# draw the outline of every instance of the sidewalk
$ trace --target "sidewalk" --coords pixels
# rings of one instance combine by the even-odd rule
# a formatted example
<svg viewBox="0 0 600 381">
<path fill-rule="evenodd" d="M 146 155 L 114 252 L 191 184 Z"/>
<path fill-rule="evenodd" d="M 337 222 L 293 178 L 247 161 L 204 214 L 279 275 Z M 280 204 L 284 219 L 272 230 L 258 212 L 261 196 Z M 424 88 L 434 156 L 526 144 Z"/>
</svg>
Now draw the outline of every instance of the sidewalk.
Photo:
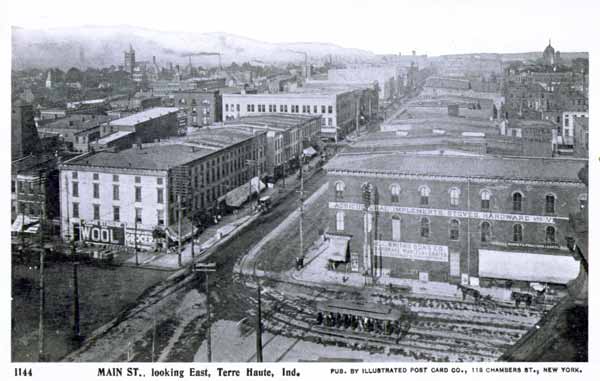
<svg viewBox="0 0 600 381">
<path fill-rule="evenodd" d="M 253 200 L 250 204 L 246 201 L 245 206 L 232 214 L 224 215 L 218 224 L 206 228 L 194 241 L 194 258 L 192 258 L 192 250 L 191 240 L 182 244 L 181 267 L 179 263 L 176 247 L 168 253 L 162 252 L 138 252 L 138 265 L 136 265 L 135 254 L 131 254 L 123 261 L 123 265 L 128 266 L 172 271 L 177 270 L 190 264 L 194 261 L 204 260 L 212 254 L 212 249 L 235 237 L 239 231 L 249 225 L 260 216 L 260 212 L 253 209 L 257 201 Z M 274 186 L 275 191 L 271 196 L 273 205 L 296 189 L 300 185 L 300 181 L 297 177 L 297 170 L 286 177 L 285 182 L 285 189 L 281 186 L 283 182 L 281 178 Z M 308 163 L 304 165 L 304 174 L 305 180 L 316 172 L 319 158 L 315 157 Z"/>
<path fill-rule="evenodd" d="M 294 281 L 308 285 L 324 285 L 347 286 L 361 288 L 366 287 L 366 279 L 362 274 L 354 272 L 344 273 L 328 270 L 328 259 L 322 254 L 326 251 L 328 243 L 321 240 L 314 244 L 307 253 L 305 265 L 301 270 L 290 270 L 284 276 Z M 370 287 L 383 288 L 391 284 L 395 286 L 407 286 L 411 288 L 410 294 L 440 299 L 462 299 L 462 293 L 457 286 L 449 283 L 395 278 L 385 274 L 378 277 L 376 285 Z M 469 286 L 480 291 L 483 297 L 489 295 L 497 301 L 510 302 L 511 290 L 500 288 L 488 288 Z M 369 279 L 368 284 L 372 283 Z"/>
</svg>

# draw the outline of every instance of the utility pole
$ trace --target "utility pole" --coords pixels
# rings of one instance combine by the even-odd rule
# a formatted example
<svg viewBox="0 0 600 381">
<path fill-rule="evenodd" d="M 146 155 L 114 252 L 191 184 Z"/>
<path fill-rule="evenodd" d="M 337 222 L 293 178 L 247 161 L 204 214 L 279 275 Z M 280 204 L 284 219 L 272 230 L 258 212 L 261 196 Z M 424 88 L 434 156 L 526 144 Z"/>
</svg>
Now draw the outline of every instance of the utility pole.
<svg viewBox="0 0 600 381">
<path fill-rule="evenodd" d="M 137 209 L 135 214 L 134 229 L 134 242 L 135 260 L 136 266 L 139 266 L 138 247 L 137 236 L 137 224 L 138 222 Z"/>
<path fill-rule="evenodd" d="M 44 323 L 45 301 L 44 267 L 44 233 L 45 211 L 45 196 L 41 203 L 41 211 L 39 227 L 40 253 L 40 272 L 39 274 L 40 290 L 39 319 L 38 336 L 38 361 L 40 362 L 45 361 L 44 344 Z M 40 172 L 39 178 L 40 190 L 43 184 L 42 172 Z"/>
<path fill-rule="evenodd" d="M 208 273 L 216 271 L 216 263 L 199 263 L 194 266 L 193 269 L 194 272 L 203 272 L 205 276 L 206 301 L 207 311 L 207 362 L 212 362 L 211 334 L 211 325 L 210 314 L 211 316 L 210 307 L 210 297 L 209 284 Z"/>
<path fill-rule="evenodd" d="M 177 213 L 178 221 L 178 266 L 181 267 L 182 265 L 182 246 L 181 225 L 181 196 L 177 194 L 177 201 L 178 215 Z"/>
<path fill-rule="evenodd" d="M 74 321 L 74 338 L 79 342 L 81 337 L 80 328 L 80 308 L 79 301 L 78 278 L 78 268 L 79 262 L 75 261 L 73 264 L 73 295 L 74 303 L 73 307 Z"/>
<path fill-rule="evenodd" d="M 299 259 L 300 257 L 303 265 L 304 261 L 303 240 L 303 229 L 304 207 L 304 193 L 303 170 L 303 155 L 301 155 L 300 170 L 300 192 L 299 190 L 300 198 L 300 216 L 299 225 L 300 241 L 300 245 L 299 249 L 300 253 Z"/>
<path fill-rule="evenodd" d="M 262 324 L 261 319 L 262 321 L 261 302 L 261 292 L 260 281 L 257 276 L 257 308 L 256 331 L 256 362 L 263 362 L 262 343 Z"/>
</svg>

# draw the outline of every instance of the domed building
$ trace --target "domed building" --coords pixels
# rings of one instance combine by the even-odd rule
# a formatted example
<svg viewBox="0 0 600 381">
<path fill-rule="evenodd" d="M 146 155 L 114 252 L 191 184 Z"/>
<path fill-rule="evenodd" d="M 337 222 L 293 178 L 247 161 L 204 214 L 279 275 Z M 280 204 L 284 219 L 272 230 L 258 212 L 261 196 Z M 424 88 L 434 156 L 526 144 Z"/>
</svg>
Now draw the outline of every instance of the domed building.
<svg viewBox="0 0 600 381">
<path fill-rule="evenodd" d="M 544 49 L 543 54 L 543 63 L 550 66 L 555 64 L 556 62 L 556 54 L 555 49 L 551 46 L 551 42 L 549 39 L 549 43 L 548 46 Z"/>
</svg>

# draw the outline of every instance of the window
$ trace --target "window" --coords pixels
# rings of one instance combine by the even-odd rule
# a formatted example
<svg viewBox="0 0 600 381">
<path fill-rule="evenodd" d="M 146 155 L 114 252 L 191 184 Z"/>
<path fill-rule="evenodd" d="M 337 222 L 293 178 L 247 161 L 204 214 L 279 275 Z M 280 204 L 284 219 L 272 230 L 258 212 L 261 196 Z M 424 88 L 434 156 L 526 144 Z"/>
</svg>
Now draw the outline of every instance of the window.
<svg viewBox="0 0 600 381">
<path fill-rule="evenodd" d="M 314 114 L 318 113 L 318 107 L 319 106 L 315 105 L 313 107 L 313 113 L 316 113 Z"/>
<path fill-rule="evenodd" d="M 247 106 L 247 112 L 251 112 L 251 108 L 249 104 Z"/>
<path fill-rule="evenodd" d="M 99 198 L 99 185 L 98 183 L 94 183 L 93 186 L 93 198 Z"/>
<path fill-rule="evenodd" d="M 450 225 L 449 236 L 451 240 L 458 240 L 459 238 L 459 221 L 455 219 L 454 219 L 450 221 Z"/>
<path fill-rule="evenodd" d="M 20 193 L 24 193 L 25 191 L 24 186 L 24 182 L 22 181 L 18 181 L 17 186 L 18 186 L 17 191 Z"/>
<path fill-rule="evenodd" d="M 72 172 L 72 179 L 78 179 L 78 172 Z"/>
<path fill-rule="evenodd" d="M 340 211 L 336 212 L 336 230 L 341 231 L 345 230 L 344 229 L 344 213 L 343 211 Z"/>
<path fill-rule="evenodd" d="M 449 190 L 450 198 L 450 205 L 453 206 L 458 206 L 459 204 L 460 190 L 457 188 L 452 188 Z"/>
<path fill-rule="evenodd" d="M 93 180 L 95 181 L 99 180 L 99 174 L 97 173 L 93 173 Z"/>
<path fill-rule="evenodd" d="M 96 204 L 93 204 L 93 219 L 95 220 L 99 220 L 100 218 L 100 205 Z"/>
<path fill-rule="evenodd" d="M 587 195 L 585 194 L 583 194 L 578 197 L 579 205 L 580 209 L 582 210 L 587 208 Z"/>
<path fill-rule="evenodd" d="M 16 192 L 16 185 L 14 180 L 12 180 L 11 183 L 11 192 L 14 193 Z"/>
<path fill-rule="evenodd" d="M 481 193 L 481 209 L 485 210 L 489 210 L 490 206 L 491 193 L 487 190 L 483 190 Z"/>
<path fill-rule="evenodd" d="M 135 208 L 135 223 L 142 223 L 142 209 L 140 208 Z"/>
<path fill-rule="evenodd" d="M 142 202 L 142 191 L 141 193 L 142 188 L 140 187 L 135 187 L 135 202 Z"/>
<path fill-rule="evenodd" d="M 333 113 L 333 109 L 332 105 L 329 105 L 328 108 L 328 113 L 331 114 Z"/>
<path fill-rule="evenodd" d="M 113 200 L 115 200 L 115 201 L 120 199 L 120 194 L 119 185 L 113 185 Z"/>
<path fill-rule="evenodd" d="M 240 110 L 240 104 L 236 104 L 236 111 L 239 112 Z"/>
<path fill-rule="evenodd" d="M 491 239 L 491 225 L 489 222 L 485 221 L 481 224 L 481 242 L 489 242 Z"/>
<path fill-rule="evenodd" d="M 73 203 L 72 204 L 72 217 L 75 218 L 79 218 L 79 203 L 75 202 Z"/>
<path fill-rule="evenodd" d="M 429 187 L 425 186 L 421 186 L 420 188 L 419 186 L 420 201 L 420 205 L 428 205 L 429 203 L 429 199 L 430 191 Z"/>
<path fill-rule="evenodd" d="M 522 194 L 519 192 L 515 192 L 513 195 L 513 211 L 521 211 L 522 209 Z"/>
<path fill-rule="evenodd" d="M 523 229 L 522 225 L 518 224 L 514 224 L 516 225 L 513 225 L 513 241 L 516 242 L 522 242 L 523 236 Z"/>
<path fill-rule="evenodd" d="M 321 107 L 321 113 L 324 114 L 326 113 L 326 107 L 327 106 L 323 105 Z"/>
<path fill-rule="evenodd" d="M 555 242 L 555 234 L 556 232 L 554 227 L 550 226 L 546 228 L 546 235 L 545 233 L 546 239 L 546 243 L 550 244 L 554 244 Z"/>
<path fill-rule="evenodd" d="M 161 177 L 157 178 L 157 185 L 163 185 L 163 179 L 164 178 Z"/>
<path fill-rule="evenodd" d="M 391 202 L 394 203 L 400 202 L 399 201 L 399 197 L 401 189 L 399 185 L 397 184 L 392 184 L 390 187 L 391 198 Z"/>
<path fill-rule="evenodd" d="M 162 188 L 157 188 L 157 203 L 159 204 L 163 204 L 164 200 L 164 196 L 163 194 L 164 192 Z"/>
<path fill-rule="evenodd" d="M 430 224 L 429 219 L 425 218 L 422 218 L 420 222 L 420 233 L 421 237 L 425 238 L 429 238 L 430 232 Z"/>
<path fill-rule="evenodd" d="M 72 185 L 72 196 L 75 197 L 79 197 L 79 193 L 78 182 L 73 182 Z"/>
<path fill-rule="evenodd" d="M 335 195 L 336 199 L 342 199 L 345 188 L 345 186 L 343 182 L 339 181 L 335 183 Z"/>
<path fill-rule="evenodd" d="M 401 239 L 401 220 L 399 216 L 393 216 L 392 219 L 392 240 L 395 241 L 400 241 Z"/>
<path fill-rule="evenodd" d="M 229 110 L 229 104 L 225 104 L 225 111 L 228 112 Z"/>
<path fill-rule="evenodd" d="M 141 177 L 139 176 L 135 176 L 135 183 L 137 184 L 141 183 Z"/>
<path fill-rule="evenodd" d="M 545 196 L 545 209 L 546 213 L 555 213 L 555 196 L 550 194 Z"/>
<path fill-rule="evenodd" d="M 279 107 L 279 111 L 282 112 L 284 112 L 284 108 L 283 105 L 280 105 Z"/>
<path fill-rule="evenodd" d="M 120 207 L 118 206 L 113 206 L 113 221 L 117 222 L 120 221 Z"/>
</svg>

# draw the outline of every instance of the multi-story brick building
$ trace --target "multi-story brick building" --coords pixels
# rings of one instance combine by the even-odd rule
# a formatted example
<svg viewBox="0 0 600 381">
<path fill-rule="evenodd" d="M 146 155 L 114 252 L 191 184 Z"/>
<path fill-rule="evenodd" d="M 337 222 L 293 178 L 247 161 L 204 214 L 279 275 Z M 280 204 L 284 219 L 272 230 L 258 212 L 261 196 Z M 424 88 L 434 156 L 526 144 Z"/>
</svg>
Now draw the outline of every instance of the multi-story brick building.
<svg viewBox="0 0 600 381">
<path fill-rule="evenodd" d="M 222 96 L 218 90 L 210 90 L 194 89 L 192 90 L 184 90 L 172 93 L 172 98 L 167 102 L 174 107 L 178 107 L 180 111 L 180 117 L 186 120 L 187 126 L 198 127 L 208 126 L 222 121 Z"/>
<path fill-rule="evenodd" d="M 325 139 L 338 140 L 355 130 L 357 125 L 357 106 L 360 100 L 361 90 L 346 88 L 345 90 L 339 89 L 328 89 L 304 88 L 301 93 L 300 88 L 296 92 L 272 94 L 223 94 L 223 120 L 233 120 L 248 116 L 259 115 L 267 113 L 315 114 L 321 116 L 321 137 Z"/>
<path fill-rule="evenodd" d="M 217 132 L 212 140 L 207 136 L 192 137 L 187 142 L 170 142 L 142 145 L 120 151 L 115 150 L 84 154 L 68 161 L 60 166 L 61 235 L 65 238 L 95 244 L 104 244 L 135 247 L 150 249 L 163 244 L 156 231 L 162 231 L 177 239 L 177 217 L 180 204 L 182 208 L 183 232 L 191 232 L 191 221 L 214 211 L 228 191 L 248 182 L 257 169 L 246 166 L 246 160 L 254 160 L 264 167 L 264 156 L 265 134 L 245 134 L 225 132 Z"/>
<path fill-rule="evenodd" d="M 587 207 L 587 190 L 577 177 L 578 171 L 587 164 L 585 160 L 537 158 L 466 157 L 442 155 L 422 156 L 391 153 L 387 154 L 339 155 L 327 164 L 326 169 L 329 180 L 329 230 L 330 236 L 346 243 L 344 256 L 348 270 L 366 272 L 375 276 L 386 273 L 397 277 L 471 284 L 518 282 L 542 282 L 563 284 L 577 276 L 579 265 L 570 255 L 564 234 L 570 214 Z"/>
<path fill-rule="evenodd" d="M 265 148 L 266 156 L 266 175 L 275 179 L 285 175 L 287 171 L 298 166 L 300 158 L 305 148 L 312 147 L 317 147 L 320 141 L 320 131 L 321 117 L 317 115 L 273 114 L 260 115 L 244 117 L 228 123 L 223 127 L 248 131 L 267 131 L 267 143 Z"/>
</svg>

